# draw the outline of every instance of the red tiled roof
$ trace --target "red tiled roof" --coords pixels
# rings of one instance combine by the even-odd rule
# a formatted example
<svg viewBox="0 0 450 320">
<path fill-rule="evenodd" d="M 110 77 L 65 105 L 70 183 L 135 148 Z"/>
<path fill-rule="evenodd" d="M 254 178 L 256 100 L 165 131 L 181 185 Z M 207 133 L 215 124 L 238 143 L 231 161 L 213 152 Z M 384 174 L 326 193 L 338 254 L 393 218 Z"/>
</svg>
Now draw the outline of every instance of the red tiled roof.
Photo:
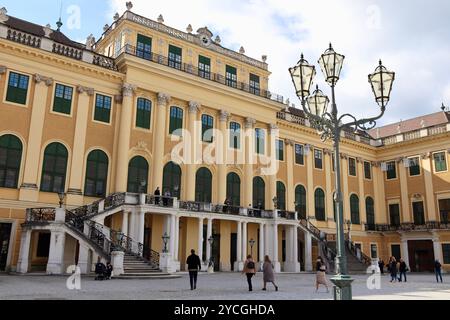
<svg viewBox="0 0 450 320">
<path fill-rule="evenodd" d="M 374 139 L 380 139 L 391 136 L 408 132 L 419 130 L 421 129 L 448 123 L 450 122 L 450 113 L 442 111 L 436 113 L 423 116 L 399 122 L 385 126 L 373 129 L 368 132 Z"/>
</svg>

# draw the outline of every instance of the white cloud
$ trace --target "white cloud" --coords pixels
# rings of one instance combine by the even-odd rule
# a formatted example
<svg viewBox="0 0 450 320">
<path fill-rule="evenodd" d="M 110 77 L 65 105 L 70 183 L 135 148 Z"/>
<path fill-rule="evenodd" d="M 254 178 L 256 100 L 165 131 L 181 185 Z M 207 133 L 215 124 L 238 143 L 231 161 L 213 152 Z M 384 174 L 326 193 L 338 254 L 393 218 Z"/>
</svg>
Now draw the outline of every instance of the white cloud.
<svg viewBox="0 0 450 320">
<path fill-rule="evenodd" d="M 379 1 L 375 2 L 365 0 L 361 1 L 342 0 L 338 1 L 324 0 L 309 1 L 303 0 L 249 0 L 209 1 L 205 0 L 152 2 L 144 0 L 133 0 L 134 12 L 156 20 L 158 14 L 163 14 L 167 25 L 184 30 L 189 23 L 196 29 L 205 26 L 222 37 L 222 45 L 238 51 L 241 45 L 246 49 L 246 54 L 259 59 L 264 54 L 268 55 L 269 68 L 272 73 L 270 81 L 270 90 L 297 102 L 287 68 L 295 65 L 302 51 L 311 63 L 315 63 L 331 41 L 336 51 L 346 55 L 342 79 L 337 88 L 337 100 L 340 111 L 353 113 L 359 117 L 378 113 L 368 82 L 367 75 L 372 72 L 381 57 L 386 66 L 397 73 L 391 102 L 383 123 L 395 121 L 439 110 L 440 101 L 444 99 L 450 104 L 447 74 L 450 67 L 448 39 L 450 35 L 446 14 L 450 8 L 450 4 L 441 1 L 439 6 L 424 5 L 420 0 Z M 124 11 L 125 0 L 110 0 L 111 13 Z M 319 71 L 317 80 L 324 92 L 329 92 Z"/>
</svg>

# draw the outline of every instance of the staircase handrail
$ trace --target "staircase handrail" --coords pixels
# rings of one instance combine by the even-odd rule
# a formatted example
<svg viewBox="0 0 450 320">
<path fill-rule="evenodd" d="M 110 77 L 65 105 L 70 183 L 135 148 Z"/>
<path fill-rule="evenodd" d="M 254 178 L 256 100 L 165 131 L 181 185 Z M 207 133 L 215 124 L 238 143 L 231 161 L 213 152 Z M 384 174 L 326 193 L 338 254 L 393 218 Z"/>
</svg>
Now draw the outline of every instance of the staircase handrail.
<svg viewBox="0 0 450 320">
<path fill-rule="evenodd" d="M 350 240 L 346 240 L 346 243 L 350 251 L 358 260 L 364 264 L 369 266 L 372 265 L 372 258 L 371 258 L 362 252 L 362 250 L 360 250 L 360 258 L 358 255 L 357 249 L 355 243 Z"/>
</svg>

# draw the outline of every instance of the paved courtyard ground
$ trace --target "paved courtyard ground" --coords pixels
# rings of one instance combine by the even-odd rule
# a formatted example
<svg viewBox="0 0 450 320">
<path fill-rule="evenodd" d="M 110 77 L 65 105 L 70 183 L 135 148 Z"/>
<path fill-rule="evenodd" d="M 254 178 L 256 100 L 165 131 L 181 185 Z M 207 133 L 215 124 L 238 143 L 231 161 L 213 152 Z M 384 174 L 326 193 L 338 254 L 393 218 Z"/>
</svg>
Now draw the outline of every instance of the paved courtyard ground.
<svg viewBox="0 0 450 320">
<path fill-rule="evenodd" d="M 266 292 L 262 291 L 262 275 L 258 274 L 254 280 L 254 292 L 247 292 L 245 276 L 234 273 L 217 273 L 213 274 L 200 274 L 199 279 L 199 288 L 196 292 L 189 289 L 189 280 L 187 274 L 182 274 L 182 278 L 166 280 L 124 280 L 96 281 L 91 277 L 83 277 L 81 281 L 81 290 L 68 290 L 66 286 L 67 277 L 33 276 L 22 276 L 0 275 L 0 300 L 102 300 L 245 300 L 323 300 L 332 299 L 331 289 L 329 294 L 323 287 L 316 294 L 314 286 L 315 274 L 281 274 L 276 277 L 281 291 L 275 292 L 270 284 Z M 381 290 L 368 290 L 366 283 L 368 276 L 363 275 L 354 276 L 353 294 L 355 300 L 387 299 L 392 300 L 450 300 L 450 276 L 444 276 L 444 284 L 436 284 L 434 274 L 408 274 L 408 283 L 390 283 L 387 275 L 381 276 Z"/>
</svg>

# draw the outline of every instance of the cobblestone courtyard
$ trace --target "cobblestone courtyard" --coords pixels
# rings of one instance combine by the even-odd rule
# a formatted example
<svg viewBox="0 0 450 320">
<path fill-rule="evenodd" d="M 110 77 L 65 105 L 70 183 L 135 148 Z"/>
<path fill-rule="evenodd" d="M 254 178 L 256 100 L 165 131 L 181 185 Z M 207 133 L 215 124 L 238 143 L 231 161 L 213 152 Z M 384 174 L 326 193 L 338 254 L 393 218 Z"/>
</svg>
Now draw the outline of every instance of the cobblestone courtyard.
<svg viewBox="0 0 450 320">
<path fill-rule="evenodd" d="M 238 300 L 295 300 L 332 299 L 331 289 L 329 294 L 323 287 L 315 294 L 314 274 L 284 274 L 278 275 L 277 280 L 281 291 L 275 292 L 270 284 L 266 292 L 261 291 L 262 285 L 262 275 L 258 274 L 254 280 L 254 292 L 247 292 L 245 277 L 234 273 L 217 273 L 215 274 L 200 274 L 199 279 L 199 288 L 196 292 L 189 290 L 188 275 L 182 274 L 181 278 L 166 280 L 115 280 L 99 282 L 90 277 L 83 277 L 81 281 L 81 290 L 68 290 L 66 286 L 67 277 L 31 276 L 20 276 L 0 275 L 0 300 L 62 300 L 89 300 L 93 299 L 120 300 L 126 299 L 131 300 Z M 387 275 L 381 276 L 381 290 L 368 290 L 366 284 L 367 276 L 362 275 L 354 276 L 355 280 L 353 288 L 354 299 L 362 300 L 371 299 L 384 299 L 407 300 L 413 299 L 424 300 L 431 299 L 450 300 L 450 283 L 446 283 L 450 278 L 444 276 L 444 284 L 437 284 L 433 274 L 408 274 L 408 283 L 390 283 Z"/>
</svg>

